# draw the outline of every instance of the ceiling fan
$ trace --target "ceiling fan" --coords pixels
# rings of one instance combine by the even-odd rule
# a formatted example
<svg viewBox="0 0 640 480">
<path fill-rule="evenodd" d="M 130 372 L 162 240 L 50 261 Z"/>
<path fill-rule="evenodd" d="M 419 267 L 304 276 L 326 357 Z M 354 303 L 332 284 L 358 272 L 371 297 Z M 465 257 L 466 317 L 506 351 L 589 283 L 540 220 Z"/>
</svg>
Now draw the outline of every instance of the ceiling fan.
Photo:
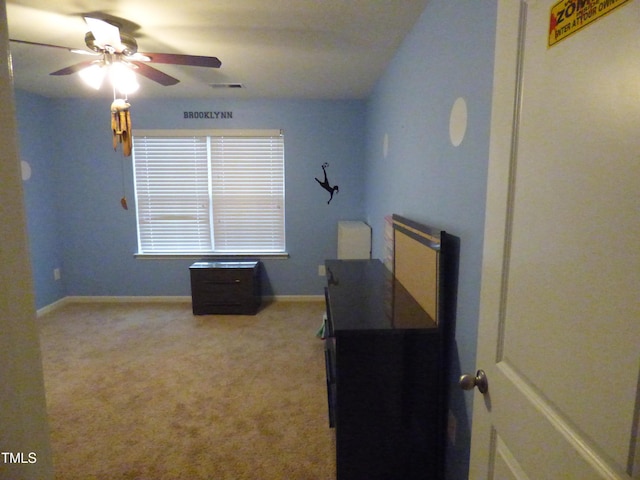
<svg viewBox="0 0 640 480">
<path fill-rule="evenodd" d="M 164 86 L 169 86 L 177 84 L 179 80 L 149 65 L 149 63 L 169 64 L 191 66 L 218 68 L 222 65 L 220 60 L 214 57 L 164 53 L 144 53 L 138 52 L 138 46 L 134 36 L 120 30 L 117 21 L 87 16 L 83 16 L 90 30 L 85 34 L 85 43 L 89 50 L 75 49 L 54 45 L 14 39 L 9 40 L 17 43 L 63 49 L 75 53 L 95 56 L 99 58 L 78 63 L 50 73 L 56 76 L 80 73 L 84 80 L 98 89 L 107 70 L 117 67 L 120 71 L 120 75 L 130 75 L 132 71 Z M 91 74 L 97 75 L 94 79 Z"/>
</svg>

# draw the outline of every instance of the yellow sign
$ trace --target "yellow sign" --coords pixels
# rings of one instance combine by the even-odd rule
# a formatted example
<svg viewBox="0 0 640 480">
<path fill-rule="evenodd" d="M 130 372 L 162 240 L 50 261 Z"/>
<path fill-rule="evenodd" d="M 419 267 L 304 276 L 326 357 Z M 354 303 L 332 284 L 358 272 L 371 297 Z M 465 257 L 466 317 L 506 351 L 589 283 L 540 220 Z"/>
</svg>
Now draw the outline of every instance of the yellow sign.
<svg viewBox="0 0 640 480">
<path fill-rule="evenodd" d="M 561 0 L 551 7 L 550 18 L 548 44 L 550 47 L 586 26 L 620 6 L 628 2 L 630 0 Z"/>
</svg>

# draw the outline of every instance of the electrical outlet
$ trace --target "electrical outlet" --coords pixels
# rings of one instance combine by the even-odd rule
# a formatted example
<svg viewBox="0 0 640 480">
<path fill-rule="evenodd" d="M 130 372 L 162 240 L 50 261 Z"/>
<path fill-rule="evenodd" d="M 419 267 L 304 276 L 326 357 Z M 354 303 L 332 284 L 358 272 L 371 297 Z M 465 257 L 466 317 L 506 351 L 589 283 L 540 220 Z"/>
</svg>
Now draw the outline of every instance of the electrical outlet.
<svg viewBox="0 0 640 480">
<path fill-rule="evenodd" d="M 55 268 L 53 271 L 53 276 L 56 281 L 61 279 L 61 273 L 60 268 Z"/>
<path fill-rule="evenodd" d="M 323 277 L 326 276 L 326 272 L 325 265 L 318 265 L 318 275 Z"/>
</svg>

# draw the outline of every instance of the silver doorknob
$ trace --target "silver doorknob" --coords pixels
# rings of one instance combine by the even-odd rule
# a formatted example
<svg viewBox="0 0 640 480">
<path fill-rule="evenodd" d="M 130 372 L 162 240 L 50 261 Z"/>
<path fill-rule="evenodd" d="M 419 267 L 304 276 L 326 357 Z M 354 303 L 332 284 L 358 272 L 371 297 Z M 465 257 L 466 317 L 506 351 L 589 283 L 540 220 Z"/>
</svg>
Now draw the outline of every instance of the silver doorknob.
<svg viewBox="0 0 640 480">
<path fill-rule="evenodd" d="M 464 390 L 471 390 L 475 387 L 477 387 L 481 394 L 485 394 L 488 390 L 488 381 L 485 372 L 482 370 L 478 370 L 475 376 L 469 374 L 465 374 L 460 377 L 459 382 L 459 386 Z"/>
</svg>

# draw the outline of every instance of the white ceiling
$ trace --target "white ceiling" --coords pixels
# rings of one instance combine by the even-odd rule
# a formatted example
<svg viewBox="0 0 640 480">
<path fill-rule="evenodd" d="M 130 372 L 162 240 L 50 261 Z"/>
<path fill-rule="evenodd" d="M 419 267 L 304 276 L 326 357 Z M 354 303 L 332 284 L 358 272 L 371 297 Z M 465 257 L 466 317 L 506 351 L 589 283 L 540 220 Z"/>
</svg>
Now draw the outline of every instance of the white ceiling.
<svg viewBox="0 0 640 480">
<path fill-rule="evenodd" d="M 366 98 L 398 47 L 426 6 L 427 0 L 187 0 L 176 1 L 142 0 L 6 0 L 10 38 L 71 48 L 85 48 L 84 35 L 89 29 L 81 16 L 97 12 L 125 20 L 121 30 L 134 34 L 141 52 L 189 54 L 218 57 L 222 63 L 221 69 L 153 64 L 156 68 L 181 80 L 177 85 L 164 87 L 144 78 L 140 79 L 141 89 L 130 98 L 294 98 L 343 99 Z M 113 95 L 104 88 L 99 93 L 84 86 L 77 74 L 69 76 L 50 76 L 49 73 L 88 59 L 83 56 L 60 49 L 10 43 L 16 87 L 50 97 L 101 97 Z M 212 88 L 210 84 L 242 83 L 243 89 Z"/>
</svg>

